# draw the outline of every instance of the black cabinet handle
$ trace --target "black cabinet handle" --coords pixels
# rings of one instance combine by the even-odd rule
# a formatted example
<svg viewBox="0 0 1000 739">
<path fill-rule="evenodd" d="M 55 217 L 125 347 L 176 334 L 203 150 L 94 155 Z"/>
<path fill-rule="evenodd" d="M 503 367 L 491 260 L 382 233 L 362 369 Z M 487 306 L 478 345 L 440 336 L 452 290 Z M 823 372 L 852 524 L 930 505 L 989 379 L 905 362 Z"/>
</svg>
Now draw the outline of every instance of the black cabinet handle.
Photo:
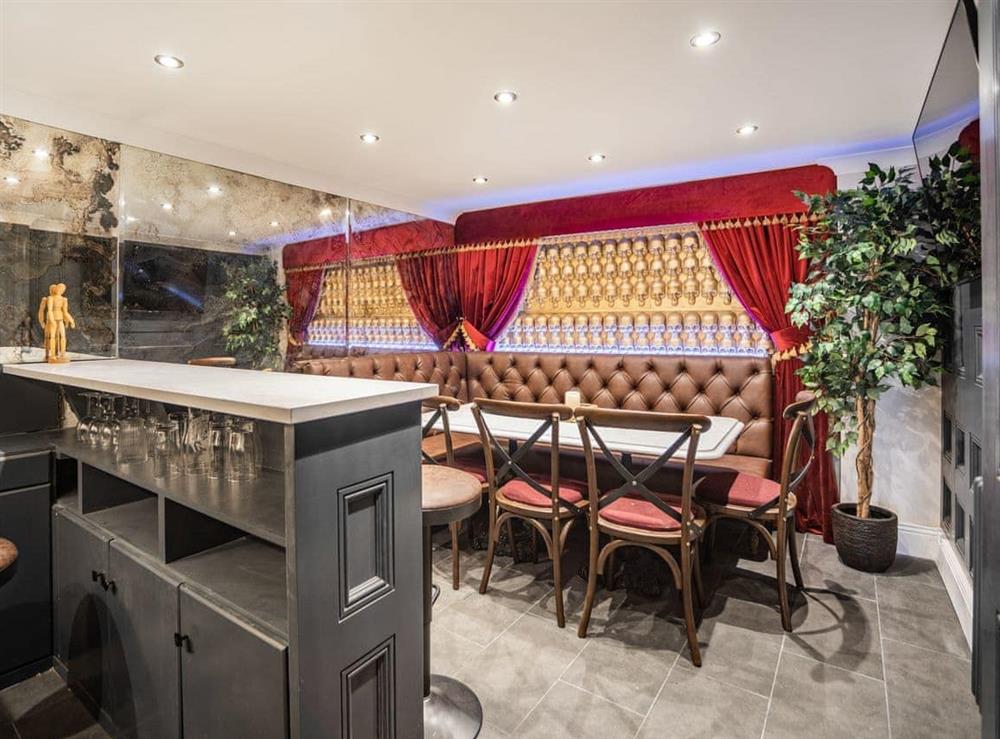
<svg viewBox="0 0 1000 739">
<path fill-rule="evenodd" d="M 191 644 L 190 639 L 188 635 L 184 635 L 174 632 L 174 642 L 175 646 L 179 648 L 184 647 L 186 651 L 191 652 Z"/>
<path fill-rule="evenodd" d="M 113 580 L 108 580 L 106 574 L 92 569 L 92 581 L 98 582 L 105 591 L 110 590 L 114 593 L 116 590 L 116 586 Z"/>
</svg>

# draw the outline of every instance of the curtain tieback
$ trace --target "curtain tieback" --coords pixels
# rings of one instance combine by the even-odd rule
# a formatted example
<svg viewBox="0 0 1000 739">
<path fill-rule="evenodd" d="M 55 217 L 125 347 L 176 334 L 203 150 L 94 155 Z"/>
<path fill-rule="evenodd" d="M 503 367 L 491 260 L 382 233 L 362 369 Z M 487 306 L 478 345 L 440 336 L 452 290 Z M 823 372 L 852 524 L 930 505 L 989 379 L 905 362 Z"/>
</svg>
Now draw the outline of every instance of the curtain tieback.
<svg viewBox="0 0 1000 739">
<path fill-rule="evenodd" d="M 482 351 L 491 351 L 494 346 L 494 342 L 470 322 L 466 319 L 462 318 L 459 323 L 459 329 L 464 337 L 467 348 Z"/>
<path fill-rule="evenodd" d="M 776 364 L 782 361 L 796 357 L 808 349 L 809 343 L 809 334 L 804 328 L 790 326 L 774 332 L 770 334 L 771 339 L 775 346 L 775 350 L 771 357 L 772 364 Z"/>
<path fill-rule="evenodd" d="M 466 350 L 491 351 L 496 343 L 483 333 L 464 317 L 460 317 L 456 322 L 439 333 L 439 337 L 446 337 L 441 342 L 441 347 L 445 349 L 460 340 Z"/>
</svg>

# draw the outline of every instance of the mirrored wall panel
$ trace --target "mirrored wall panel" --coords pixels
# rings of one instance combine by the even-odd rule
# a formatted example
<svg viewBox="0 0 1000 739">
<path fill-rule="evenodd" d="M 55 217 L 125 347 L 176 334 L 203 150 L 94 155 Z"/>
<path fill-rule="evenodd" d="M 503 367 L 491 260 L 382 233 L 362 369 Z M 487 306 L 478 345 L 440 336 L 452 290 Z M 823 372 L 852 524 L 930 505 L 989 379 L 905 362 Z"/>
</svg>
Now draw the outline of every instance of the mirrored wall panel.
<svg viewBox="0 0 1000 739">
<path fill-rule="evenodd" d="M 44 360 L 44 334 L 39 315 L 42 299 L 49 295 L 51 285 L 63 284 L 73 322 L 67 328 L 67 346 L 71 359 L 115 356 L 117 337 L 117 306 L 116 271 L 120 221 L 119 200 L 121 172 L 121 147 L 117 143 L 0 115 L 0 314 L 0 362 Z"/>
<path fill-rule="evenodd" d="M 286 293 L 280 267 L 282 249 L 290 243 L 344 238 L 347 200 L 338 196 L 129 146 L 122 147 L 122 259 L 121 356 L 162 361 L 185 361 L 216 357 L 233 357 L 239 366 L 280 368 L 286 335 L 275 341 L 267 326 L 284 324 L 285 316 L 276 314 Z"/>
</svg>

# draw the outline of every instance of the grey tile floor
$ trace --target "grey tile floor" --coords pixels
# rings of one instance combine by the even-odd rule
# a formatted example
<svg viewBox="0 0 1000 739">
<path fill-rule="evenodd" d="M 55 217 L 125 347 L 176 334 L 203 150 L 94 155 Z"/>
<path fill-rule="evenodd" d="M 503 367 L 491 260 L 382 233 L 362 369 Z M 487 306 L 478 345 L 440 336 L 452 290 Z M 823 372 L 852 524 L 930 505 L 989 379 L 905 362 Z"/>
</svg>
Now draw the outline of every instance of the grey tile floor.
<svg viewBox="0 0 1000 739">
<path fill-rule="evenodd" d="M 731 551 L 718 551 L 705 572 L 710 601 L 698 626 L 704 665 L 696 669 L 689 660 L 676 595 L 671 589 L 656 599 L 637 597 L 623 589 L 600 591 L 588 639 L 575 636 L 584 583 L 574 576 L 566 591 L 568 626 L 556 627 L 549 566 L 497 559 L 489 593 L 477 593 L 485 553 L 463 551 L 462 586 L 457 592 L 450 588 L 450 551 L 435 552 L 435 579 L 442 587 L 432 626 L 432 670 L 464 680 L 480 696 L 487 721 L 480 738 L 525 737 L 603 739 L 707 737 L 797 738 L 856 737 L 978 737 L 978 712 L 969 690 L 970 654 L 938 573 L 932 562 L 901 557 L 891 571 L 877 576 L 855 572 L 841 565 L 833 548 L 810 536 L 803 543 L 803 572 L 807 589 L 793 598 L 793 634 L 781 630 L 771 562 L 739 556 L 745 542 L 738 540 Z M 47 672 L 0 692 L 0 739 L 104 739 L 108 737 L 53 671 Z"/>
<path fill-rule="evenodd" d="M 109 735 L 97 723 L 84 706 L 65 685 L 60 677 L 51 669 L 0 692 L 0 739 L 110 739 Z"/>
<path fill-rule="evenodd" d="M 461 679 L 474 689 L 483 704 L 486 725 L 480 737 L 562 737 L 608 739 L 703 737 L 789 738 L 794 737 L 978 737 L 979 713 L 969 689 L 971 655 L 934 563 L 901 556 L 889 572 L 879 575 L 862 574 L 841 565 L 834 548 L 811 536 L 802 541 L 805 591 L 793 595 L 793 633 L 782 632 L 777 606 L 773 562 L 749 558 L 744 537 L 717 554 L 705 573 L 710 600 L 698 626 L 704 665 L 696 669 L 689 660 L 676 593 L 670 588 L 658 599 L 640 598 L 622 589 L 600 592 L 587 640 L 575 635 L 585 582 L 574 576 L 567 589 L 567 628 L 556 627 L 549 566 L 498 558 L 488 594 L 477 594 L 485 553 L 463 551 L 462 584 L 458 592 L 450 588 L 450 551 L 439 548 L 435 555 L 435 579 L 442 588 L 432 623 L 432 670 Z"/>
</svg>

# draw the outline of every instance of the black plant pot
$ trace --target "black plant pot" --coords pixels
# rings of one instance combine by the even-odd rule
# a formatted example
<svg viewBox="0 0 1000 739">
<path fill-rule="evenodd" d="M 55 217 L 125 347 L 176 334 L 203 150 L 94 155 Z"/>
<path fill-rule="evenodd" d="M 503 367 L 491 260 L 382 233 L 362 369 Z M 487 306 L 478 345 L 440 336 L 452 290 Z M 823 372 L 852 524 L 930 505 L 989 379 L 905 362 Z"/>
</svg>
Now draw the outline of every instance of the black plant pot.
<svg viewBox="0 0 1000 739">
<path fill-rule="evenodd" d="M 840 559 L 848 566 L 864 572 L 883 572 L 893 564 L 896 554 L 898 535 L 898 520 L 896 514 L 886 509 L 875 506 L 869 506 L 869 518 L 860 518 L 856 515 L 857 503 L 840 503 L 832 506 L 832 519 L 834 542 Z"/>
</svg>

